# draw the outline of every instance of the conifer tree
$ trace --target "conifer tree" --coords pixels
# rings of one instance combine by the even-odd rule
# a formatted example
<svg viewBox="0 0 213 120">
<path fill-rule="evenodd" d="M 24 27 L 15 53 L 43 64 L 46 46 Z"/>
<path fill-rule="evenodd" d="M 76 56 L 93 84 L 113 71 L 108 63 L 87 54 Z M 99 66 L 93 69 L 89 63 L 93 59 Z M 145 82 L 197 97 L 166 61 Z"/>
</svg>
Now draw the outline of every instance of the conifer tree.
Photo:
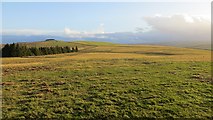
<svg viewBox="0 0 213 120">
<path fill-rule="evenodd" d="M 10 55 L 10 46 L 11 45 L 7 44 L 2 48 L 2 57 L 9 57 Z"/>
<path fill-rule="evenodd" d="M 71 52 L 70 47 L 67 46 L 65 47 L 64 48 L 67 53 Z"/>
<path fill-rule="evenodd" d="M 75 50 L 73 46 L 72 48 L 72 52 L 75 52 Z"/>
<path fill-rule="evenodd" d="M 15 43 L 11 44 L 10 45 L 10 50 L 9 48 L 10 53 L 10 57 L 16 57 L 16 47 Z"/>
<path fill-rule="evenodd" d="M 40 48 L 34 47 L 28 48 L 27 46 L 13 43 L 14 44 L 6 44 L 0 51 L 1 53 L 2 51 L 2 57 L 15 57 L 32 56 L 37 56 L 41 55 L 56 54 L 65 53 L 74 52 L 78 52 L 78 47 L 76 46 L 77 47 L 72 47 L 72 51 L 69 46 L 63 47 L 56 46 L 54 47 L 38 47 Z"/>
<path fill-rule="evenodd" d="M 75 52 L 78 52 L 78 47 L 76 45 L 75 50 Z"/>
</svg>

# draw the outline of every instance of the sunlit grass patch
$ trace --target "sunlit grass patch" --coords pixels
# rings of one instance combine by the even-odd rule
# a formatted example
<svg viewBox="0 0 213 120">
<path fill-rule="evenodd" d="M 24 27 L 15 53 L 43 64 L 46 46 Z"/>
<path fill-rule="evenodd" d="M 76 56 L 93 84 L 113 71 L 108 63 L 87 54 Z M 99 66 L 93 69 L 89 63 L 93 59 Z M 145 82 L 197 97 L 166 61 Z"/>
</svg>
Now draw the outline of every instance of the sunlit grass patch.
<svg viewBox="0 0 213 120">
<path fill-rule="evenodd" d="M 150 48 L 152 46 L 129 46 L 131 49 L 124 48 L 120 46 L 110 46 L 102 45 L 103 51 L 97 50 L 102 48 L 94 47 L 85 51 L 81 51 L 75 54 L 72 53 L 49 56 L 43 56 L 27 58 L 3 58 L 3 79 L 1 84 L 3 87 L 3 119 L 26 119 L 31 118 L 42 119 L 83 119 L 112 119 L 116 118 L 120 119 L 129 118 L 133 119 L 152 118 L 171 118 L 212 119 L 212 93 L 213 87 L 211 83 L 212 79 L 211 74 L 211 64 L 209 51 L 187 49 L 171 48 L 154 46 Z M 165 54 L 145 54 L 148 53 L 157 53 L 167 53 Z"/>
</svg>

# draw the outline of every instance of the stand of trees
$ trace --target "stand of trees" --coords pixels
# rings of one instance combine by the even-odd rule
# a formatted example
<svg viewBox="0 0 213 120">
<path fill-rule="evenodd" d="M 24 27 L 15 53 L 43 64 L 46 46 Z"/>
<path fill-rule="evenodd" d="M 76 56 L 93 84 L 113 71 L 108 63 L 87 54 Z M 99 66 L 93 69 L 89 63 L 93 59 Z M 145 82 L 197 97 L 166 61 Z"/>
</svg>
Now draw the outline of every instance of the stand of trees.
<svg viewBox="0 0 213 120">
<path fill-rule="evenodd" d="M 2 57 L 17 57 L 30 56 L 34 56 L 45 55 L 54 54 L 67 53 L 74 52 L 78 52 L 78 48 L 76 45 L 75 49 L 73 46 L 71 50 L 70 47 L 66 46 L 67 47 L 58 47 L 60 46 L 52 47 L 38 47 L 40 48 L 35 47 L 31 47 L 29 48 L 23 45 L 21 45 L 13 43 L 14 44 L 7 44 L 1 49 L 2 55 Z"/>
</svg>

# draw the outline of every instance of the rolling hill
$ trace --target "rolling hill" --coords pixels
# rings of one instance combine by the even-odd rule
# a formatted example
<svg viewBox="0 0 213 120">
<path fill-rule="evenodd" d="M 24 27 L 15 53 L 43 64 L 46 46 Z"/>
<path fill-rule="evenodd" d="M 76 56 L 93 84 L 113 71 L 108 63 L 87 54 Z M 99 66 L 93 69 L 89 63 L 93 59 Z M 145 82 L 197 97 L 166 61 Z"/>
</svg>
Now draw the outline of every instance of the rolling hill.
<svg viewBox="0 0 213 120">
<path fill-rule="evenodd" d="M 116 44 L 152 44 L 165 46 L 184 47 L 189 48 L 206 49 L 210 50 L 211 48 L 211 41 L 209 40 L 203 39 L 205 40 L 189 40 L 185 39 L 175 40 L 164 40 L 166 39 L 158 40 L 154 40 L 158 38 L 159 38 L 157 34 L 156 38 L 152 38 L 150 35 L 142 39 L 143 38 L 137 38 L 134 34 L 130 33 L 120 33 L 118 34 L 107 34 L 109 35 L 105 38 L 99 38 L 94 37 L 90 38 L 71 38 L 59 36 L 43 35 L 33 35 L 29 36 L 17 35 L 2 35 L 2 42 L 3 44 L 8 43 L 12 43 L 12 41 L 16 43 L 17 42 L 41 42 L 41 41 L 46 39 L 47 38 L 54 38 L 58 40 L 63 40 L 69 42 L 77 40 L 83 40 L 88 42 L 93 41 L 99 42 L 102 43 L 102 41 L 109 42 Z"/>
<path fill-rule="evenodd" d="M 2 58 L 2 84 L 3 100 L 2 109 L 3 119 L 87 119 L 144 119 L 155 118 L 170 119 L 181 118 L 204 119 L 212 119 L 212 95 L 213 89 L 211 71 L 211 51 L 207 50 L 194 49 L 173 47 L 169 46 L 149 45 L 138 45 L 116 44 L 101 42 L 96 42 L 78 41 L 74 42 L 52 41 L 42 41 L 44 42 L 21 43 L 29 47 L 52 46 L 78 46 L 80 52 L 40 56 L 24 57 Z"/>
</svg>

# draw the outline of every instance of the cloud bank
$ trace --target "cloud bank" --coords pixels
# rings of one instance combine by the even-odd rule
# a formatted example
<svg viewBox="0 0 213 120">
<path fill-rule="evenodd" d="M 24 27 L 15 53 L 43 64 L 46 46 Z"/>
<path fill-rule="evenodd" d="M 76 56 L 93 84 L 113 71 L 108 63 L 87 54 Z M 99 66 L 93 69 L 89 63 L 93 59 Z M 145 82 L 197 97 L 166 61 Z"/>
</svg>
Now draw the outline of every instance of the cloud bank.
<svg viewBox="0 0 213 120">
<path fill-rule="evenodd" d="M 143 20 L 150 26 L 146 26 L 143 28 L 136 28 L 136 32 L 104 32 L 104 24 L 100 24 L 100 27 L 93 31 L 87 32 L 88 31 L 83 31 L 73 30 L 69 28 L 64 28 L 64 31 L 59 32 L 55 31 L 45 31 L 28 29 L 18 30 L 5 30 L 3 31 L 3 35 L 7 35 L 11 34 L 16 35 L 51 35 L 63 37 L 65 37 L 60 39 L 69 40 L 85 40 L 102 41 L 118 43 L 123 43 L 134 44 L 138 43 L 151 44 L 171 45 L 186 44 L 190 45 L 191 44 L 209 44 L 210 47 L 211 41 L 211 21 L 197 16 L 191 16 L 182 14 L 178 14 L 170 16 L 165 16 L 158 14 L 159 15 L 143 17 Z"/>
<path fill-rule="evenodd" d="M 167 41 L 167 40 L 186 41 L 210 41 L 211 39 L 211 22 L 201 17 L 198 17 L 186 15 L 174 15 L 172 16 L 160 16 L 148 17 L 144 17 L 144 20 L 152 27 L 152 31 L 146 34 L 148 34 L 152 33 L 157 42 L 158 39 L 162 40 L 163 39 Z"/>
<path fill-rule="evenodd" d="M 101 38 L 112 42 L 125 43 L 157 43 L 162 42 L 167 43 L 171 43 L 175 44 L 179 42 L 210 42 L 211 40 L 211 22 L 201 17 L 190 16 L 188 15 L 178 14 L 170 16 L 163 16 L 158 14 L 158 15 L 153 16 L 149 17 L 143 17 L 143 19 L 149 26 L 147 31 L 147 26 L 144 28 L 136 28 L 136 32 L 117 32 L 113 33 L 95 32 L 81 32 L 73 30 L 66 28 L 64 29 L 65 35 L 71 38 L 88 39 L 101 40 Z"/>
</svg>

